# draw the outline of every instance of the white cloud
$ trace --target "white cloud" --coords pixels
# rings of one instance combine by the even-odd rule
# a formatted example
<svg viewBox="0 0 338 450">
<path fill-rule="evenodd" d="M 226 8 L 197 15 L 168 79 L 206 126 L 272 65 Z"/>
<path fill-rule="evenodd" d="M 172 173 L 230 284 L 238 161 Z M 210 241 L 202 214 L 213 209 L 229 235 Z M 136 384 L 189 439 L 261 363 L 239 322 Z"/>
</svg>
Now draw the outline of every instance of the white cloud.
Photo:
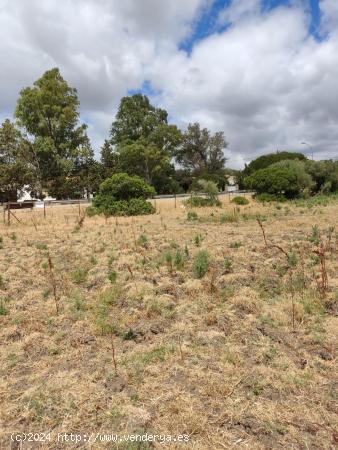
<svg viewBox="0 0 338 450">
<path fill-rule="evenodd" d="M 165 2 L 154 0 L 43 0 L 0 0 L 0 75 L 1 117 L 12 115 L 20 88 L 30 84 L 49 68 L 58 66 L 69 83 L 78 88 L 83 119 L 89 123 L 89 132 L 96 148 L 107 137 L 110 124 L 121 96 L 126 95 L 128 90 L 140 87 L 145 80 L 150 80 L 152 85 L 161 94 L 152 100 L 167 108 L 173 119 L 183 127 L 190 121 L 197 120 L 214 130 L 224 130 L 231 147 L 231 163 L 237 166 L 263 152 L 283 148 L 307 150 L 299 144 L 304 140 L 311 143 L 318 158 L 337 155 L 338 131 L 338 8 L 336 0 L 322 0 L 320 4 L 323 13 L 322 30 L 329 34 L 326 40 L 318 42 L 308 35 L 309 16 L 301 1 L 295 1 L 292 7 L 280 7 L 268 12 L 261 12 L 259 0 L 236 0 L 218 16 L 220 22 L 231 22 L 231 26 L 222 33 L 216 33 L 196 43 L 190 56 L 178 49 L 178 44 L 192 33 L 194 23 L 213 0 L 172 0 Z"/>
</svg>

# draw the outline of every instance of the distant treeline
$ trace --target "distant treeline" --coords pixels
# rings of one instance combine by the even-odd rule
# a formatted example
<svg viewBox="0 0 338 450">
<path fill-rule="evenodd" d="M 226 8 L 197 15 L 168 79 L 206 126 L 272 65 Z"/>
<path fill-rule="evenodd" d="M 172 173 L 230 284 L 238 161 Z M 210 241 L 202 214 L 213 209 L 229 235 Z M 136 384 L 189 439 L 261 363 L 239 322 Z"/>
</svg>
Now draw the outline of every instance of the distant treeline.
<svg viewBox="0 0 338 450">
<path fill-rule="evenodd" d="M 30 87 L 21 90 L 14 115 L 15 123 L 7 119 L 0 127 L 0 201 L 16 199 L 17 194 L 25 188 L 36 198 L 43 198 L 46 194 L 58 198 L 80 198 L 96 193 L 102 181 L 117 173 L 140 176 L 160 194 L 169 194 L 186 192 L 197 187 L 200 179 L 212 180 L 221 191 L 226 187 L 228 175 L 233 175 L 240 186 L 271 194 L 292 196 L 307 192 L 330 191 L 337 190 L 337 163 L 330 161 L 315 162 L 307 160 L 303 154 L 285 152 L 263 156 L 253 161 L 242 171 L 235 171 L 225 167 L 226 160 L 224 152 L 228 145 L 222 132 L 212 133 L 198 123 L 189 124 L 185 132 L 168 122 L 168 113 L 163 109 L 152 106 L 146 95 L 138 94 L 122 98 L 108 136 L 100 151 L 100 161 L 96 160 L 87 133 L 87 126 L 79 121 L 79 101 L 76 89 L 70 87 L 60 74 L 59 69 L 55 68 L 48 71 Z"/>
</svg>

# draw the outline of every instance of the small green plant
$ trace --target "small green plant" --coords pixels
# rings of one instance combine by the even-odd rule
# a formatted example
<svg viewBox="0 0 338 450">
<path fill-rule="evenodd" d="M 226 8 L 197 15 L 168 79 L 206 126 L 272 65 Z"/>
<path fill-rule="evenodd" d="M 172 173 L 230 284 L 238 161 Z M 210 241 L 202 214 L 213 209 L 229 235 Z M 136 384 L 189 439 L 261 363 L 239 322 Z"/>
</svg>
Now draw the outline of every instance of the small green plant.
<svg viewBox="0 0 338 450">
<path fill-rule="evenodd" d="M 238 205 L 245 205 L 249 204 L 249 200 L 246 198 L 242 196 L 237 196 L 232 199 L 232 203 L 234 203 Z"/>
<path fill-rule="evenodd" d="M 172 271 L 173 269 L 173 256 L 171 251 L 169 250 L 165 252 L 163 257 L 166 264 L 167 264 L 169 271 Z"/>
<path fill-rule="evenodd" d="M 320 241 L 320 233 L 319 228 L 317 225 L 313 225 L 315 226 L 312 226 L 312 230 L 311 234 L 308 239 L 310 242 L 316 245 L 319 245 Z"/>
<path fill-rule="evenodd" d="M 182 270 L 184 267 L 185 261 L 185 257 L 181 250 L 179 249 L 177 249 L 174 259 L 174 266 L 175 266 L 177 270 Z"/>
<path fill-rule="evenodd" d="M 233 268 L 233 264 L 231 259 L 226 257 L 224 260 L 223 265 L 224 273 L 226 274 L 231 273 Z"/>
<path fill-rule="evenodd" d="M 149 244 L 147 235 L 143 234 L 141 234 L 138 239 L 137 242 L 137 244 L 146 249 L 150 248 L 149 247 Z"/>
<path fill-rule="evenodd" d="M 83 283 L 86 279 L 88 273 L 88 269 L 84 268 L 79 268 L 72 272 L 71 277 L 74 283 L 79 284 Z"/>
<path fill-rule="evenodd" d="M 90 206 L 86 208 L 85 213 L 88 217 L 92 217 L 98 214 L 99 213 L 97 209 L 93 206 Z"/>
<path fill-rule="evenodd" d="M 16 241 L 17 240 L 17 236 L 15 232 L 12 232 L 9 237 L 10 237 L 11 240 Z"/>
<path fill-rule="evenodd" d="M 197 234 L 194 238 L 194 242 L 196 246 L 196 247 L 200 247 L 201 244 L 204 238 L 201 234 Z"/>
<path fill-rule="evenodd" d="M 108 274 L 108 278 L 112 284 L 116 283 L 117 277 L 117 272 L 113 270 L 110 270 Z"/>
<path fill-rule="evenodd" d="M 44 299 L 47 299 L 52 292 L 52 287 L 48 287 L 44 289 L 43 294 L 42 294 Z"/>
<path fill-rule="evenodd" d="M 192 269 L 194 278 L 201 279 L 205 275 L 209 268 L 210 262 L 210 258 L 209 253 L 205 250 L 200 250 L 196 255 L 193 262 Z"/>
<path fill-rule="evenodd" d="M 75 292 L 70 299 L 70 302 L 69 307 L 72 314 L 72 319 L 75 321 L 80 320 L 82 316 L 84 311 L 86 310 L 85 300 L 83 296 L 80 292 Z"/>
<path fill-rule="evenodd" d="M 37 243 L 36 246 L 37 249 L 42 251 L 44 250 L 48 250 L 48 248 L 47 244 L 43 243 Z"/>
<path fill-rule="evenodd" d="M 287 258 L 289 267 L 296 267 L 298 263 L 298 259 L 297 255 L 293 252 L 290 252 Z"/>
<path fill-rule="evenodd" d="M 187 220 L 190 221 L 197 221 L 198 219 L 198 214 L 194 211 L 188 211 L 187 216 Z"/>
<path fill-rule="evenodd" d="M 3 238 L 0 234 L 0 249 L 4 248 L 3 247 Z"/>
<path fill-rule="evenodd" d="M 5 306 L 5 301 L 2 299 L 0 299 L 0 315 L 6 315 L 8 314 L 8 310 Z"/>
<path fill-rule="evenodd" d="M 229 247 L 232 248 L 236 249 L 241 247 L 243 245 L 241 241 L 236 241 L 232 243 L 230 243 Z"/>
<path fill-rule="evenodd" d="M 112 250 L 109 256 L 108 257 L 108 266 L 111 267 L 113 263 L 117 258 L 113 250 Z"/>
<path fill-rule="evenodd" d="M 90 262 L 93 266 L 96 265 L 97 265 L 98 261 L 95 255 L 92 255 L 90 258 Z"/>
</svg>

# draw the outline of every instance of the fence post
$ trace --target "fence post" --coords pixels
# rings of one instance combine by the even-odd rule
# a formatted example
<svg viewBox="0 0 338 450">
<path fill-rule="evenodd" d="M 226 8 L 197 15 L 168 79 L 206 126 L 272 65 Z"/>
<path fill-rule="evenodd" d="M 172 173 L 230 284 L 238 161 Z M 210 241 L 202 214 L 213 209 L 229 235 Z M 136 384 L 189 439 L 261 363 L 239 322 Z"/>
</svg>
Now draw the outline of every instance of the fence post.
<svg viewBox="0 0 338 450">
<path fill-rule="evenodd" d="M 5 225 L 6 222 L 6 210 L 5 203 L 3 203 L 3 221 Z"/>
<path fill-rule="evenodd" d="M 46 219 L 46 208 L 45 201 L 43 201 L 44 207 L 44 219 Z"/>
<path fill-rule="evenodd" d="M 175 210 L 177 206 L 176 198 L 176 194 L 174 195 L 175 203 Z"/>
<path fill-rule="evenodd" d="M 78 201 L 78 215 L 80 216 L 81 211 L 80 204 L 80 198 Z"/>
<path fill-rule="evenodd" d="M 8 216 L 7 217 L 8 225 L 10 225 L 10 202 L 8 202 L 7 205 Z"/>
</svg>

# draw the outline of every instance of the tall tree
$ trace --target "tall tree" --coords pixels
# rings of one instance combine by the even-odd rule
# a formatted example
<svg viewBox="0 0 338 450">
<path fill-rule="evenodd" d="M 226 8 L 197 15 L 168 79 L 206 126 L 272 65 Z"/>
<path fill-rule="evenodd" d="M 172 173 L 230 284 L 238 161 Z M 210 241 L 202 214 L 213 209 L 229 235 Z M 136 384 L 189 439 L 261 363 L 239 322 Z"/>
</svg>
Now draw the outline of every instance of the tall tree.
<svg viewBox="0 0 338 450">
<path fill-rule="evenodd" d="M 111 141 L 113 145 L 128 144 L 136 141 L 141 138 L 148 138 L 157 126 L 167 124 L 167 111 L 152 106 L 147 96 L 140 94 L 135 94 L 135 95 L 122 98 L 119 107 L 115 120 L 112 125 L 111 130 Z"/>
<path fill-rule="evenodd" d="M 106 139 L 104 142 L 103 146 L 101 148 L 101 163 L 108 169 L 109 169 L 113 170 L 117 168 L 117 164 L 118 164 L 116 156 L 116 154 L 112 145 L 110 141 Z"/>
<path fill-rule="evenodd" d="M 107 166 L 114 166 L 131 175 L 137 175 L 143 177 L 147 183 L 152 184 L 159 193 L 172 191 L 176 189 L 172 177 L 174 170 L 170 160 L 181 140 L 181 131 L 174 125 L 169 125 L 167 121 L 168 114 L 165 110 L 152 106 L 147 96 L 139 94 L 122 98 L 116 117 L 111 129 L 111 140 L 112 150 L 106 142 L 101 152 L 102 162 Z"/>
<path fill-rule="evenodd" d="M 223 132 L 217 132 L 213 134 L 206 128 L 201 129 L 199 122 L 187 125 L 189 126 L 183 136 L 182 142 L 181 144 L 175 153 L 175 159 L 183 168 L 197 175 L 201 175 L 204 173 L 214 174 L 220 172 L 224 167 L 226 160 L 224 152 L 228 145 L 225 139 Z"/>
<path fill-rule="evenodd" d="M 0 127 L 0 201 L 16 200 L 18 191 L 22 190 L 24 186 L 32 183 L 33 175 L 32 170 L 26 158 L 27 143 L 23 139 L 19 130 L 7 119 Z"/>
<path fill-rule="evenodd" d="M 47 187 L 59 177 L 67 177 L 72 171 L 76 159 L 81 153 L 83 146 L 87 146 L 88 138 L 86 134 L 86 125 L 79 123 L 79 102 L 76 89 L 69 86 L 67 82 L 62 77 L 58 68 L 54 68 L 44 73 L 42 77 L 34 82 L 33 86 L 21 90 L 15 113 L 18 124 L 24 129 L 31 144 L 30 153 L 39 183 L 41 189 Z"/>
</svg>

